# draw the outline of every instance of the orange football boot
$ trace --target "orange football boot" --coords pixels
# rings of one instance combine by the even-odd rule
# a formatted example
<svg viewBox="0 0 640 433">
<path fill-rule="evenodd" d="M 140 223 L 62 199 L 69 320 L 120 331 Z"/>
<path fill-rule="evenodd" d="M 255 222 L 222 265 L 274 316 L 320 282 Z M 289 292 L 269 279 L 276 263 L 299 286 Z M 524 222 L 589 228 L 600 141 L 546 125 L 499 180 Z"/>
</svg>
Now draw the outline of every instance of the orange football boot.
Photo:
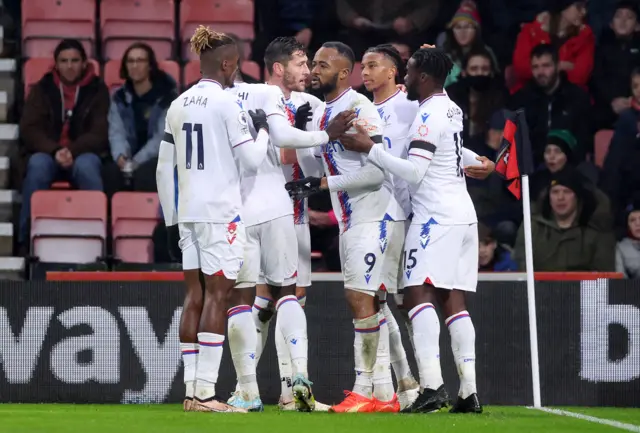
<svg viewBox="0 0 640 433">
<path fill-rule="evenodd" d="M 397 396 L 394 392 L 393 398 L 389 401 L 383 401 L 373 398 L 374 408 L 374 412 L 395 413 L 400 412 L 400 404 L 398 400 Z"/>
<path fill-rule="evenodd" d="M 333 406 L 329 409 L 329 412 L 340 413 L 370 413 L 375 411 L 375 404 L 373 399 L 365 397 L 351 391 L 344 391 L 346 397 L 340 404 Z"/>
</svg>

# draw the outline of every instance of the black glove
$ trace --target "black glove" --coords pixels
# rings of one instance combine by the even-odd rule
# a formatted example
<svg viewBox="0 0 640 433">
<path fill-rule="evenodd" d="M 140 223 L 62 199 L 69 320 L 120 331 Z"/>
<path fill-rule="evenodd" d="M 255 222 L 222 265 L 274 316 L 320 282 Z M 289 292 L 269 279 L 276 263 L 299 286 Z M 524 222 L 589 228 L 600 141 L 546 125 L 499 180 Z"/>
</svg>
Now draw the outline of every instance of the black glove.
<svg viewBox="0 0 640 433">
<path fill-rule="evenodd" d="M 310 196 L 321 191 L 320 187 L 321 179 L 316 177 L 307 177 L 300 180 L 287 182 L 285 185 L 285 188 L 288 192 L 291 198 L 295 200 L 300 200 Z"/>
<path fill-rule="evenodd" d="M 306 130 L 306 124 L 312 119 L 313 115 L 311 106 L 309 102 L 306 103 L 297 108 L 295 115 L 295 125 L 294 123 L 295 128 L 302 130 Z"/>
<path fill-rule="evenodd" d="M 254 127 L 258 133 L 260 129 L 264 129 L 269 133 L 269 128 L 266 113 L 261 109 L 255 111 L 249 110 L 248 112 L 252 120 Z"/>
</svg>

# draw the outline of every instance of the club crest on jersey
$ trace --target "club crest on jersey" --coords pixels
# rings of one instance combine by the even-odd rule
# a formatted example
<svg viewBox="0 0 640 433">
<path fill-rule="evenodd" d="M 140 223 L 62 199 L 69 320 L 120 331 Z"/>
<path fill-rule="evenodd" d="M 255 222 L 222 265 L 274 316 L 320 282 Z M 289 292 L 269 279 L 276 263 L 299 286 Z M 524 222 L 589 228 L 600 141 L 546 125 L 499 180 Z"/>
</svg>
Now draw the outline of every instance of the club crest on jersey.
<svg viewBox="0 0 640 433">
<path fill-rule="evenodd" d="M 430 234 L 431 226 L 436 225 L 439 223 L 432 218 L 428 221 L 428 222 L 422 225 L 420 236 L 420 244 L 423 249 L 426 249 L 430 241 Z"/>
<path fill-rule="evenodd" d="M 428 127 L 425 125 L 420 125 L 418 128 L 418 135 L 421 137 L 425 137 L 428 135 L 429 131 Z"/>
<path fill-rule="evenodd" d="M 423 113 L 422 115 L 421 113 L 421 118 L 423 123 L 427 121 L 426 120 L 430 117 L 430 114 L 426 113 Z"/>
</svg>

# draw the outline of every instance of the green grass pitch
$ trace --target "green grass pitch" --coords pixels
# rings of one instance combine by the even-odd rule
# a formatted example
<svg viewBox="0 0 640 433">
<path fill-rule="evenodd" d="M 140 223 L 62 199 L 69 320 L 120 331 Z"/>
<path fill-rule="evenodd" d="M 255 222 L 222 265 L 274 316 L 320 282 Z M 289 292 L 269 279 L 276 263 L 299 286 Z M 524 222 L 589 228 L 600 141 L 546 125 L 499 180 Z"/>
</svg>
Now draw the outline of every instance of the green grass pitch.
<svg viewBox="0 0 640 433">
<path fill-rule="evenodd" d="M 180 405 L 74 405 L 52 404 L 1 404 L 0 409 L 0 433 L 65 433 L 70 432 L 95 433 L 173 433 L 183 432 L 240 433 L 343 433 L 421 433 L 438 432 L 491 433 L 612 432 L 624 430 L 583 420 L 550 414 L 521 407 L 488 406 L 482 415 L 454 415 L 444 412 L 432 414 L 344 414 L 279 412 L 276 407 L 267 407 L 265 413 L 230 414 L 184 413 Z M 562 408 L 579 413 L 640 426 L 640 409 L 604 408 Z"/>
</svg>

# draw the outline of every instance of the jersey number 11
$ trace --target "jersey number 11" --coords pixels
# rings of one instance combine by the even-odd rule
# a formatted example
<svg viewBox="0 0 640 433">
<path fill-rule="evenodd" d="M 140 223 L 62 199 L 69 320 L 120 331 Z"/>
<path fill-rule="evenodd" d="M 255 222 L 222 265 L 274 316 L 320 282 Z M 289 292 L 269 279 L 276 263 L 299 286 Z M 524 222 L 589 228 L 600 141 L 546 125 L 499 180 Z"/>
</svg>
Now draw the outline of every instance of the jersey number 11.
<svg viewBox="0 0 640 433">
<path fill-rule="evenodd" d="M 191 165 L 193 148 L 193 133 L 195 133 L 197 146 L 196 154 L 197 160 L 197 170 L 204 170 L 204 145 L 202 124 L 196 123 L 197 124 L 188 123 L 184 123 L 182 129 L 186 134 L 186 169 L 191 169 Z"/>
</svg>

